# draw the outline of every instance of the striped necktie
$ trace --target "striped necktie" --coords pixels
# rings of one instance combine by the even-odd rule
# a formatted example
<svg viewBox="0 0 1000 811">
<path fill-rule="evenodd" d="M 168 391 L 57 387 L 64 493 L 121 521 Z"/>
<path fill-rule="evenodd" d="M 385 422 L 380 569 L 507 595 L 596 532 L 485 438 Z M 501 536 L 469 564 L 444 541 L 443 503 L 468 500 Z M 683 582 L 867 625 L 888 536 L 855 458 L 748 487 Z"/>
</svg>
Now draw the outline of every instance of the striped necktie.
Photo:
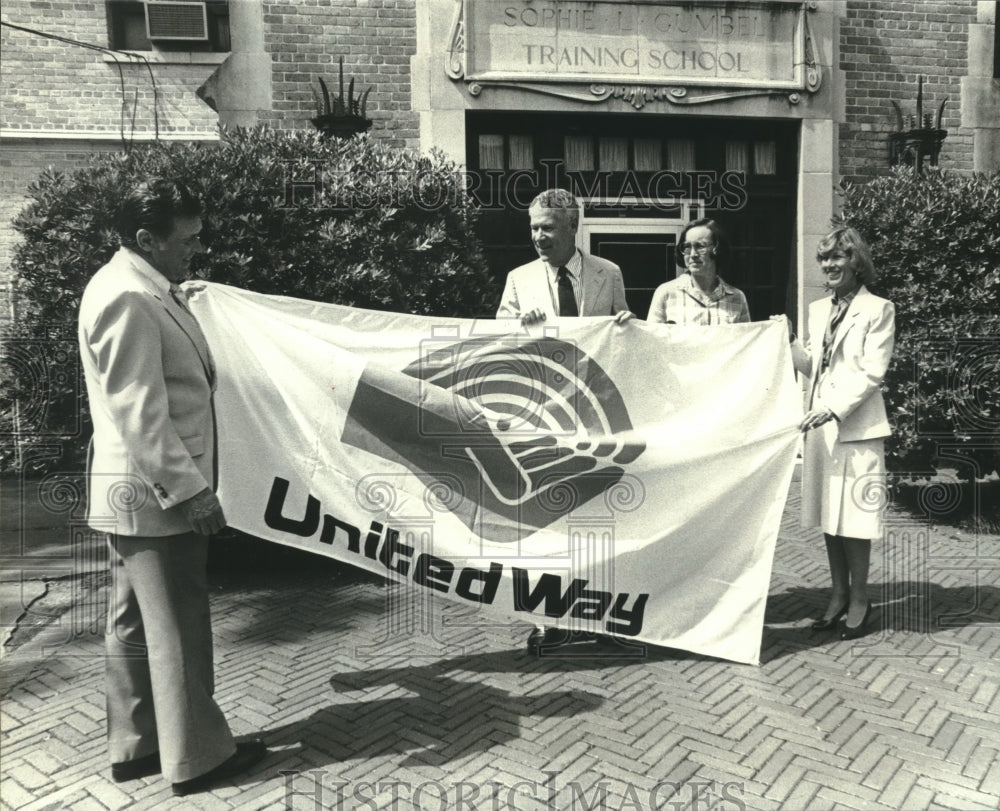
<svg viewBox="0 0 1000 811">
<path fill-rule="evenodd" d="M 558 288 L 559 310 L 559 316 L 569 316 L 574 317 L 579 316 L 579 311 L 568 270 L 564 265 L 557 270 Z"/>
<path fill-rule="evenodd" d="M 822 368 L 826 369 L 829 365 L 832 353 L 832 345 L 838 329 L 846 314 L 849 303 L 844 299 L 839 299 L 834 303 L 824 336 L 823 341 L 823 347 Z"/>
</svg>

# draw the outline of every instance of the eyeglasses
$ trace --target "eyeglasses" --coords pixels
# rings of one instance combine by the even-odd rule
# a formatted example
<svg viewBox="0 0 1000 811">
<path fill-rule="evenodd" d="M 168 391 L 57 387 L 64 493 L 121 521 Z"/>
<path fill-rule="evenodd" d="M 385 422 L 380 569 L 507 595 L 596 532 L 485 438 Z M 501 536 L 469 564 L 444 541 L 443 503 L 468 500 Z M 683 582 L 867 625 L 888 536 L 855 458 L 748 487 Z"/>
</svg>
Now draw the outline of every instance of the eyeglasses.
<svg viewBox="0 0 1000 811">
<path fill-rule="evenodd" d="M 681 254 L 688 255 L 696 251 L 698 255 L 705 255 L 716 247 L 712 244 L 698 242 L 686 243 L 680 247 Z"/>
</svg>

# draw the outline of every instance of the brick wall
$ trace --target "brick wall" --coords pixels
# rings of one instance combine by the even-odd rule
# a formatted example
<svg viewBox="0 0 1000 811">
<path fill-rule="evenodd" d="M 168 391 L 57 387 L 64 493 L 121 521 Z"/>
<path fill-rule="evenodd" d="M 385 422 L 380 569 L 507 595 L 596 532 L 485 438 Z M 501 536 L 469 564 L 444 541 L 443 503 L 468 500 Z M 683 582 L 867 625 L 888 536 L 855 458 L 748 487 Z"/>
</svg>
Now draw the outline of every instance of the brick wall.
<svg viewBox="0 0 1000 811">
<path fill-rule="evenodd" d="M 216 131 L 217 115 L 196 96 L 196 91 L 215 67 L 206 65 L 152 64 L 152 79 L 146 66 L 138 63 L 123 64 L 121 70 L 103 53 L 3 26 L 0 32 L 3 65 L 0 74 L 0 122 L 4 130 L 38 132 L 99 133 L 111 138 L 119 137 L 123 127 L 126 135 L 151 133 L 155 130 L 153 81 L 157 85 L 159 130 L 160 135 L 210 137 Z M 105 3 L 67 0 L 3 0 L 3 21 L 77 41 L 105 47 L 109 46 Z"/>
<path fill-rule="evenodd" d="M 889 100 L 899 103 L 905 115 L 915 113 L 918 75 L 924 75 L 923 110 L 935 114 L 941 102 L 947 97 L 942 127 L 948 131 L 939 160 L 942 168 L 965 172 L 973 169 L 973 133 L 961 127 L 960 78 L 968 74 L 968 24 L 976 22 L 977 0 L 849 0 L 840 33 L 840 66 L 844 73 L 847 121 L 840 125 L 840 166 L 842 177 L 859 183 L 888 172 L 888 134 L 896 129 L 895 112 Z"/>
<path fill-rule="evenodd" d="M 216 138 L 218 115 L 197 97 L 197 90 L 216 67 L 210 64 L 152 63 L 152 78 L 145 65 L 122 63 L 122 70 L 102 52 L 4 26 L 0 31 L 0 124 L 4 136 L 0 146 L 0 287 L 9 284 L 11 251 L 17 239 L 10 220 L 24 204 L 26 188 L 48 164 L 67 171 L 85 164 L 90 153 L 123 148 L 123 140 L 150 141 L 158 129 L 160 138 L 205 140 Z M 105 3 L 70 0 L 3 0 L 3 21 L 47 34 L 97 46 L 109 46 Z M 154 111 L 154 80 L 158 102 Z"/>
<path fill-rule="evenodd" d="M 344 56 L 345 93 L 348 79 L 355 78 L 355 96 L 372 86 L 366 115 L 373 120 L 372 134 L 393 146 L 419 147 L 418 116 L 411 111 L 410 60 L 416 49 L 416 0 L 305 0 L 297 3 L 277 2 L 264 4 L 265 44 L 273 59 L 272 76 L 273 109 L 261 115 L 261 120 L 276 127 L 295 129 L 312 127 L 309 121 L 317 113 L 312 89 L 319 91 L 318 77 L 322 77 L 333 94 L 338 91 L 338 57 Z"/>
</svg>

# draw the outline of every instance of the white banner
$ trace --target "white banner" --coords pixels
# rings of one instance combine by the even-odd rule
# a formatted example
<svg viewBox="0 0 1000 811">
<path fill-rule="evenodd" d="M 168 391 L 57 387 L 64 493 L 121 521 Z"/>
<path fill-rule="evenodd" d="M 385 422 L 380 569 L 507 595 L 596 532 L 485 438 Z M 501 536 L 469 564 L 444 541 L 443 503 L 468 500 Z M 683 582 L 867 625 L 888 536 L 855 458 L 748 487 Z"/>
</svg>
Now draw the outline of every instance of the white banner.
<svg viewBox="0 0 1000 811">
<path fill-rule="evenodd" d="M 254 293 L 210 283 L 191 302 L 212 347 L 220 377 L 216 405 L 219 433 L 220 497 L 231 525 L 252 535 L 333 557 L 451 599 L 525 621 L 597 632 L 747 663 L 757 663 L 774 546 L 794 463 L 802 407 L 783 323 L 769 322 L 702 328 L 632 322 L 617 327 L 610 318 L 565 319 L 527 330 L 514 321 L 444 319 L 368 311 Z"/>
</svg>

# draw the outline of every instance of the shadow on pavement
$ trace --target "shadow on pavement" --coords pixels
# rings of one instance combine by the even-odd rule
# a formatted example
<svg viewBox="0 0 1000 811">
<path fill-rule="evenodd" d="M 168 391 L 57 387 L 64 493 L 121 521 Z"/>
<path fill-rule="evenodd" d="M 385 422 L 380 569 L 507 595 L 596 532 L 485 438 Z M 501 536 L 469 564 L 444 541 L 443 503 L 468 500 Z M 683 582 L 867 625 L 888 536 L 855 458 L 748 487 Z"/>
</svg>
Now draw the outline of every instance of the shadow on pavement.
<svg viewBox="0 0 1000 811">
<path fill-rule="evenodd" d="M 936 641 L 953 644 L 947 637 L 948 633 L 973 624 L 1000 624 L 1000 589 L 991 585 L 949 587 L 926 581 L 906 580 L 872 585 L 869 590 L 873 611 L 870 623 L 871 633 L 866 637 L 868 644 L 899 633 L 906 633 L 918 637 L 932 637 L 937 634 L 943 635 Z M 767 606 L 761 656 L 762 664 L 809 648 L 820 647 L 840 642 L 837 632 L 812 632 L 810 622 L 821 615 L 829 595 L 829 588 L 803 588 L 792 589 L 769 597 Z"/>
<path fill-rule="evenodd" d="M 400 766 L 439 766 L 523 737 L 524 719 L 567 717 L 595 710 L 605 699 L 579 689 L 519 695 L 475 679 L 458 679 L 457 673 L 511 672 L 532 667 L 525 656 L 519 666 L 514 655 L 492 653 L 417 667 L 403 667 L 333 674 L 329 682 L 338 695 L 356 691 L 369 691 L 373 698 L 324 706 L 304 719 L 267 730 L 263 735 L 270 745 L 299 744 L 329 757 L 331 763 L 390 752 L 409 753 Z M 378 698 L 389 684 L 408 691 L 414 695 L 397 698 Z"/>
</svg>

